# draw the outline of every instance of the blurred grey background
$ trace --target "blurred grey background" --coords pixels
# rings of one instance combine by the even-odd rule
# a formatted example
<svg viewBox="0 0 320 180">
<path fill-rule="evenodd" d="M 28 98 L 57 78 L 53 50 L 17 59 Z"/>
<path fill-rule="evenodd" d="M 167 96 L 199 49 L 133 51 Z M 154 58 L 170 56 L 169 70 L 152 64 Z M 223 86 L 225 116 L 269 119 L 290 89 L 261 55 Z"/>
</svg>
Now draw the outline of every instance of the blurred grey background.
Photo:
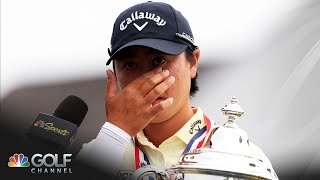
<svg viewBox="0 0 320 180">
<path fill-rule="evenodd" d="M 319 175 L 320 165 L 320 122 L 319 103 L 320 81 L 320 4 L 320 0 L 252 1 L 215 1 L 210 2 L 202 1 L 166 1 L 184 14 L 189 20 L 194 33 L 195 39 L 201 50 L 201 60 L 198 73 L 200 90 L 192 100 L 192 105 L 201 107 L 207 115 L 221 125 L 226 121 L 219 109 L 227 104 L 232 96 L 236 96 L 245 113 L 239 120 L 238 125 L 247 132 L 250 139 L 262 149 L 271 161 L 280 179 L 297 179 Z M 80 97 L 89 105 L 89 111 L 80 128 L 73 147 L 75 152 L 79 151 L 81 145 L 95 138 L 105 120 L 104 99 L 106 78 L 105 70 L 113 66 L 105 67 L 113 22 L 119 13 L 126 8 L 141 1 L 121 1 L 113 2 L 98 0 L 41 1 L 37 0 L 24 1 L 20 0 L 1 1 L 1 126 L 21 134 L 25 133 L 36 116 L 40 112 L 51 114 L 65 97 L 72 94 Z"/>
</svg>

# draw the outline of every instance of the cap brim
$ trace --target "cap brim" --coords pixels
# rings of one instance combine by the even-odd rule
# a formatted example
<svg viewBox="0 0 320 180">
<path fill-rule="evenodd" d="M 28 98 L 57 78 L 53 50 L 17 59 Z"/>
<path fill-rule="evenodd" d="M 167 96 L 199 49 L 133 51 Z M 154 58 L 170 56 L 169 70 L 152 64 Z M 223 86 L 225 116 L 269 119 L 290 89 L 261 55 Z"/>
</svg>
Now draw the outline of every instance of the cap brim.
<svg viewBox="0 0 320 180">
<path fill-rule="evenodd" d="M 156 39 L 146 38 L 144 39 L 138 39 L 130 42 L 126 44 L 119 48 L 116 52 L 111 55 L 106 64 L 109 65 L 112 60 L 113 60 L 114 56 L 120 52 L 122 50 L 127 47 L 134 46 L 142 46 L 152 48 L 170 55 L 178 55 L 180 54 L 187 49 L 188 45 L 170 41 L 169 41 L 161 39 Z"/>
</svg>

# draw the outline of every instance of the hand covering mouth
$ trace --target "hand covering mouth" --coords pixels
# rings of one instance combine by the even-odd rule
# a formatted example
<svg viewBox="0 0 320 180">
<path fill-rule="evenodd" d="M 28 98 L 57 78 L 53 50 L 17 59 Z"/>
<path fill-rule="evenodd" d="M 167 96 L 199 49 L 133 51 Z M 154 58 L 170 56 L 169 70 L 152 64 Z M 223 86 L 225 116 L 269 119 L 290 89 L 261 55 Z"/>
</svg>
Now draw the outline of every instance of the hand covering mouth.
<svg viewBox="0 0 320 180">
<path fill-rule="evenodd" d="M 152 106 L 154 106 L 162 101 L 166 100 L 166 99 L 162 97 L 158 97 L 152 104 Z"/>
</svg>

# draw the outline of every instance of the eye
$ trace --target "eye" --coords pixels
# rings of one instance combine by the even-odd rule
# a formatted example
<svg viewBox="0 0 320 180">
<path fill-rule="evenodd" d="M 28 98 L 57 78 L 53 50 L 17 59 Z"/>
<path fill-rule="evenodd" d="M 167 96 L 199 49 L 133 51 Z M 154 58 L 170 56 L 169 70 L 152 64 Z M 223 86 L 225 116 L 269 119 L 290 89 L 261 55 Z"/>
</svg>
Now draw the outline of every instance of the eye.
<svg viewBox="0 0 320 180">
<path fill-rule="evenodd" d="M 132 62 L 128 62 L 124 64 L 124 69 L 127 70 L 131 70 L 137 67 L 136 63 Z"/>
<path fill-rule="evenodd" d="M 162 64 L 166 61 L 163 57 L 157 57 L 153 60 L 152 64 L 153 62 L 153 66 L 158 66 Z"/>
</svg>

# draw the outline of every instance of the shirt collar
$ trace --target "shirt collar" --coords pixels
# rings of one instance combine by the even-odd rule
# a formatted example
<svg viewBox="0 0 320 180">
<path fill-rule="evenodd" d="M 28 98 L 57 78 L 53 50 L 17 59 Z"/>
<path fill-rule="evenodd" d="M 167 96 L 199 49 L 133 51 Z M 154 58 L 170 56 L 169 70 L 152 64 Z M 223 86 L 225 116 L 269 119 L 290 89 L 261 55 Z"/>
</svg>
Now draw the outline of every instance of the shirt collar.
<svg viewBox="0 0 320 180">
<path fill-rule="evenodd" d="M 193 107 L 192 109 L 194 114 L 186 124 L 177 132 L 171 137 L 168 139 L 175 137 L 179 138 L 182 141 L 186 144 L 190 143 L 189 142 L 196 133 L 202 128 L 206 125 L 205 122 L 202 110 L 200 109 L 202 108 Z M 151 147 L 156 148 L 148 139 L 145 135 L 143 131 L 140 131 L 137 135 L 137 137 L 139 141 L 142 145 L 145 145 Z"/>
<path fill-rule="evenodd" d="M 188 122 L 177 132 L 172 136 L 174 136 L 180 139 L 186 144 L 190 143 L 189 142 L 196 133 L 202 128 L 206 125 L 204 119 L 203 113 L 201 109 L 199 108 L 192 108 L 194 114 Z"/>
</svg>

